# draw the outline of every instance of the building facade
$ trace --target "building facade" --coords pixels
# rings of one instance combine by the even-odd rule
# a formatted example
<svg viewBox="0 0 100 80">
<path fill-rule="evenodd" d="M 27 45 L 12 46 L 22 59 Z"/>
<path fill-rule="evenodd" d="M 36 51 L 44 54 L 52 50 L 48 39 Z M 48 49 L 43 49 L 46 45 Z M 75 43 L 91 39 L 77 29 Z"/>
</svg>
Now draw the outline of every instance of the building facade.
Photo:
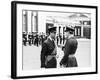
<svg viewBox="0 0 100 80">
<path fill-rule="evenodd" d="M 56 13 L 57 15 L 57 17 L 54 13 L 48 12 L 35 11 L 23 10 L 23 17 L 22 15 L 23 19 L 23 32 L 28 32 L 26 33 L 32 32 L 43 33 L 47 34 L 48 32 L 48 28 L 49 26 L 53 26 L 57 27 L 57 33 L 58 35 L 62 35 L 62 36 L 64 35 L 64 31 L 66 27 L 66 26 L 70 26 L 74 27 L 75 30 L 74 35 L 75 37 L 80 38 L 86 38 L 90 39 L 91 37 L 91 21 L 90 17 L 86 16 L 88 15 L 82 14 L 78 14 L 74 13 L 76 14 L 73 13 L 75 15 L 72 15 L 72 13 L 68 16 L 67 17 L 65 16 L 61 16 L 64 15 L 60 13 Z M 70 13 L 65 13 L 68 14 Z"/>
</svg>

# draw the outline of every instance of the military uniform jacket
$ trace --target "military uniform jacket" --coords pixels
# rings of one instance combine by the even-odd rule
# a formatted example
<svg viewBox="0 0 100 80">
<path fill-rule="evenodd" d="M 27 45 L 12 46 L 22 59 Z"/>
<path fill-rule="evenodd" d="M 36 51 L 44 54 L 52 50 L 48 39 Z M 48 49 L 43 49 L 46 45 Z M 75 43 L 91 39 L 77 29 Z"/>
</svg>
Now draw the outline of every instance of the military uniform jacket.
<svg viewBox="0 0 100 80">
<path fill-rule="evenodd" d="M 78 43 L 76 39 L 74 37 L 70 37 L 72 38 L 66 39 L 66 41 L 63 51 L 64 49 L 64 55 L 60 63 L 60 64 L 64 64 L 68 63 L 68 56 L 74 54 L 75 54 L 77 47 Z"/>
<path fill-rule="evenodd" d="M 56 47 L 53 42 L 54 41 L 51 41 L 48 37 L 47 40 L 45 40 L 42 46 L 41 55 L 41 67 L 45 67 L 46 65 L 45 64 L 46 58 L 48 55 L 52 55 L 52 53 L 55 47 Z M 55 54 L 56 56 L 56 53 Z"/>
</svg>

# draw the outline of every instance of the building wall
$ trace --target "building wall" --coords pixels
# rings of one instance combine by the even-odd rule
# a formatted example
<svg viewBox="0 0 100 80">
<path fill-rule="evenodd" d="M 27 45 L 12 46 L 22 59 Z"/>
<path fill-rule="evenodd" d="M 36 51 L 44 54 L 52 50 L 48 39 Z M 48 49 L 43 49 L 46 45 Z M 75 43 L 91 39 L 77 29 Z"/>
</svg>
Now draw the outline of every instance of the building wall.
<svg viewBox="0 0 100 80">
<path fill-rule="evenodd" d="M 61 35 L 60 34 L 63 36 L 64 32 L 63 26 L 64 27 L 73 25 L 70 23 L 68 23 L 68 25 L 60 23 L 58 23 L 52 22 L 56 20 L 56 19 L 57 18 L 53 19 L 47 16 L 53 16 L 53 12 L 52 14 L 47 14 L 44 12 L 30 11 L 26 10 L 28 11 L 23 11 L 23 17 L 22 15 L 23 19 L 23 32 L 31 32 L 46 33 L 44 34 L 48 33 L 48 26 L 53 26 L 57 27 L 57 34 Z M 90 33 L 91 35 L 91 21 L 89 20 L 82 20 L 84 21 L 80 20 L 78 21 L 82 23 L 74 24 L 74 26 L 73 26 L 75 30 L 74 35 L 75 36 L 79 38 L 82 38 L 80 37 L 85 38 L 86 38 L 90 39 L 91 37 Z"/>
</svg>

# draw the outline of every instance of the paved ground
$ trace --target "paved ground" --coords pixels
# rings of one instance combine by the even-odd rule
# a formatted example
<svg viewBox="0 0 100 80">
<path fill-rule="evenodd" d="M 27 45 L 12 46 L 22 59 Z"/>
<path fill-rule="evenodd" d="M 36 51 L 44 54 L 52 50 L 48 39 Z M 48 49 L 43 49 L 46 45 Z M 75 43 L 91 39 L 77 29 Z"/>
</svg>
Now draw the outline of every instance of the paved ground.
<svg viewBox="0 0 100 80">
<path fill-rule="evenodd" d="M 41 46 L 37 47 L 33 45 L 31 46 L 23 46 L 23 68 L 24 70 L 39 69 L 40 67 L 40 58 Z M 90 40 L 86 40 L 80 39 L 78 41 L 78 48 L 75 55 L 76 56 L 79 67 L 85 67 L 90 66 L 91 62 L 90 58 L 91 54 L 90 50 L 91 51 L 90 49 L 92 48 L 90 48 L 91 46 L 90 42 L 91 44 Z M 57 48 L 57 54 L 59 57 L 57 59 L 58 65 L 57 66 L 59 69 L 59 61 L 62 59 L 63 55 L 63 50 L 62 52 L 60 48 Z"/>
</svg>

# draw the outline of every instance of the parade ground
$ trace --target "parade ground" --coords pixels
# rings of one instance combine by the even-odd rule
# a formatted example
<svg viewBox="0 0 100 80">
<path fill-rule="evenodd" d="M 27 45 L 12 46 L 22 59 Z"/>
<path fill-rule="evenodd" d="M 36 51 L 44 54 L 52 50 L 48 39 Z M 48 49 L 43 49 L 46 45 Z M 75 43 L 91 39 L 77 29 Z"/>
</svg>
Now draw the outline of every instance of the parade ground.
<svg viewBox="0 0 100 80">
<path fill-rule="evenodd" d="M 29 70 L 36 69 L 40 69 L 40 65 L 41 63 L 40 58 L 41 50 L 41 46 L 38 47 L 33 45 L 32 46 L 26 45 L 28 46 L 23 46 L 23 70 Z M 89 39 L 77 39 L 78 41 L 78 46 L 77 50 L 75 54 L 78 64 L 78 67 L 89 67 L 91 64 L 91 58 L 90 60 L 91 56 L 91 40 Z M 59 48 L 57 46 L 57 68 L 60 68 L 59 63 L 63 56 L 63 51 Z"/>
</svg>

